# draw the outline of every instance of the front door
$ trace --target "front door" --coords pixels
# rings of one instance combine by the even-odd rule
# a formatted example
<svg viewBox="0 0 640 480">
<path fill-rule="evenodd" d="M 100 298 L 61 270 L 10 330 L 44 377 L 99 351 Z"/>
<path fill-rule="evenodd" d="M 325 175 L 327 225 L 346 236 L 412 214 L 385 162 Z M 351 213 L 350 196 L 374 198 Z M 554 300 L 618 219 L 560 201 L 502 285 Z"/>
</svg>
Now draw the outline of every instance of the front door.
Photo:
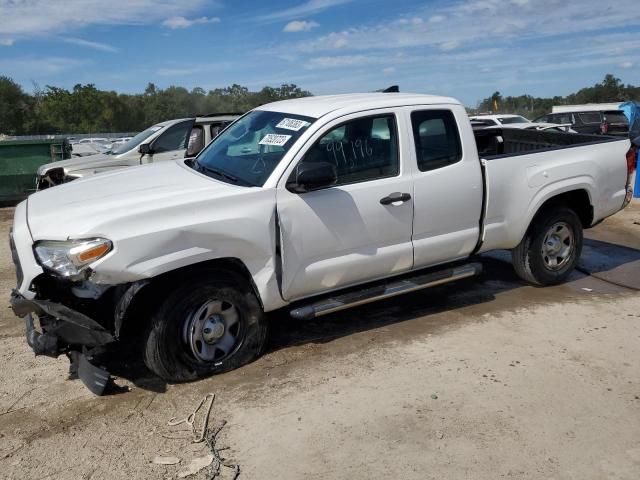
<svg viewBox="0 0 640 480">
<path fill-rule="evenodd" d="M 411 240 L 413 209 L 411 174 L 404 168 L 407 155 L 399 146 L 407 143 L 399 141 L 405 129 L 399 129 L 397 114 L 388 109 L 374 115 L 351 115 L 335 121 L 314 136 L 310 142 L 311 147 L 302 152 L 294 162 L 329 162 L 336 165 L 338 180 L 336 185 L 319 190 L 300 194 L 289 192 L 284 185 L 287 179 L 282 179 L 277 194 L 277 206 L 282 246 L 282 292 L 285 299 L 293 300 L 410 270 L 414 264 Z"/>
</svg>

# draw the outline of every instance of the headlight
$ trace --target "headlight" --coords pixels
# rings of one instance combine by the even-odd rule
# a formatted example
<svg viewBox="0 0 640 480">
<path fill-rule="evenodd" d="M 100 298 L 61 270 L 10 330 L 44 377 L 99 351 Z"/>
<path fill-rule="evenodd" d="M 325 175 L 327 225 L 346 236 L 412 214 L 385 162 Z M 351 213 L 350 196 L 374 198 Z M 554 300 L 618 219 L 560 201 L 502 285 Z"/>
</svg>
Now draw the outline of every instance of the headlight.
<svg viewBox="0 0 640 480">
<path fill-rule="evenodd" d="M 81 278 L 83 272 L 88 265 L 107 254 L 112 249 L 112 245 L 111 241 L 101 238 L 94 239 L 63 241 L 40 241 L 35 244 L 34 248 L 35 254 L 41 266 L 53 271 L 63 277 L 73 280 Z"/>
</svg>

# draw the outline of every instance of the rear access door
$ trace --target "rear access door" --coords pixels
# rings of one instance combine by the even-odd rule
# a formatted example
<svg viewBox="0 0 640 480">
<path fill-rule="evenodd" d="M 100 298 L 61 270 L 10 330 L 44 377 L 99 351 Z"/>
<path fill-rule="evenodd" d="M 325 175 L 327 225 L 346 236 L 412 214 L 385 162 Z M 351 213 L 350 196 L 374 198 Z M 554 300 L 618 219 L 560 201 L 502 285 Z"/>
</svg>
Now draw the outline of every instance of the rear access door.
<svg viewBox="0 0 640 480">
<path fill-rule="evenodd" d="M 406 107 L 405 112 L 410 121 L 412 153 L 417 169 L 414 175 L 414 218 L 413 227 L 414 269 L 467 257 L 474 249 L 479 239 L 484 188 L 481 168 L 472 130 L 464 108 L 458 105 L 433 105 L 425 106 Z"/>
</svg>

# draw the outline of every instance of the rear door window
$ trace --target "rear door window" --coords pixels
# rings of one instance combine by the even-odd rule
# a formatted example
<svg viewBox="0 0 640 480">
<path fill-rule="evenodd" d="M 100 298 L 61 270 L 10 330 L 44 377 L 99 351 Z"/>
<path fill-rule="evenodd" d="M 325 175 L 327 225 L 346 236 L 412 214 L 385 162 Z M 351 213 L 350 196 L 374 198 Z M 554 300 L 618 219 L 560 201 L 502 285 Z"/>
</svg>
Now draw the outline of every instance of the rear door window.
<svg viewBox="0 0 640 480">
<path fill-rule="evenodd" d="M 193 127 L 193 128 L 189 137 L 188 145 L 186 153 L 187 157 L 193 157 L 197 155 L 204 147 L 204 131 L 202 126 L 197 125 Z"/>
<path fill-rule="evenodd" d="M 457 162 L 462 159 L 462 149 L 458 130 L 454 115 L 450 110 L 427 110 L 412 112 L 411 117 L 418 167 L 420 171 L 428 171 L 444 167 Z"/>
<path fill-rule="evenodd" d="M 223 122 L 212 123 L 210 127 L 211 138 L 213 139 L 217 137 L 220 132 L 231 122 L 227 121 L 221 121 Z"/>
<path fill-rule="evenodd" d="M 575 123 L 573 117 L 573 115 L 569 113 L 565 113 L 561 114 L 557 114 L 555 123 L 562 124 L 573 124 Z"/>
</svg>

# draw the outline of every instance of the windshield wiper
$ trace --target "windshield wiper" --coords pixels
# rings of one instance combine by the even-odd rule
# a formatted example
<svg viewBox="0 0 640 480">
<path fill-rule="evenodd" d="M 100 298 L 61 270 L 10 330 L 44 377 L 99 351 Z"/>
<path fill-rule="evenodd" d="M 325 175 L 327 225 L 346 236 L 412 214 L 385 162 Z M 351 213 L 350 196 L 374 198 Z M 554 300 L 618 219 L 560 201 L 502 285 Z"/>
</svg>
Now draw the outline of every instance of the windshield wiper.
<svg viewBox="0 0 640 480">
<path fill-rule="evenodd" d="M 208 167 L 200 163 L 196 160 L 193 164 L 196 166 L 195 170 L 202 170 L 217 176 L 228 180 L 236 184 L 242 183 L 246 186 L 256 186 L 248 182 L 240 179 L 236 177 L 229 173 L 219 169 Z"/>
<path fill-rule="evenodd" d="M 238 178 L 221 170 L 203 166 L 202 168 L 206 171 L 214 174 L 215 175 L 220 176 L 229 180 L 235 183 L 239 182 L 238 181 Z"/>
</svg>

